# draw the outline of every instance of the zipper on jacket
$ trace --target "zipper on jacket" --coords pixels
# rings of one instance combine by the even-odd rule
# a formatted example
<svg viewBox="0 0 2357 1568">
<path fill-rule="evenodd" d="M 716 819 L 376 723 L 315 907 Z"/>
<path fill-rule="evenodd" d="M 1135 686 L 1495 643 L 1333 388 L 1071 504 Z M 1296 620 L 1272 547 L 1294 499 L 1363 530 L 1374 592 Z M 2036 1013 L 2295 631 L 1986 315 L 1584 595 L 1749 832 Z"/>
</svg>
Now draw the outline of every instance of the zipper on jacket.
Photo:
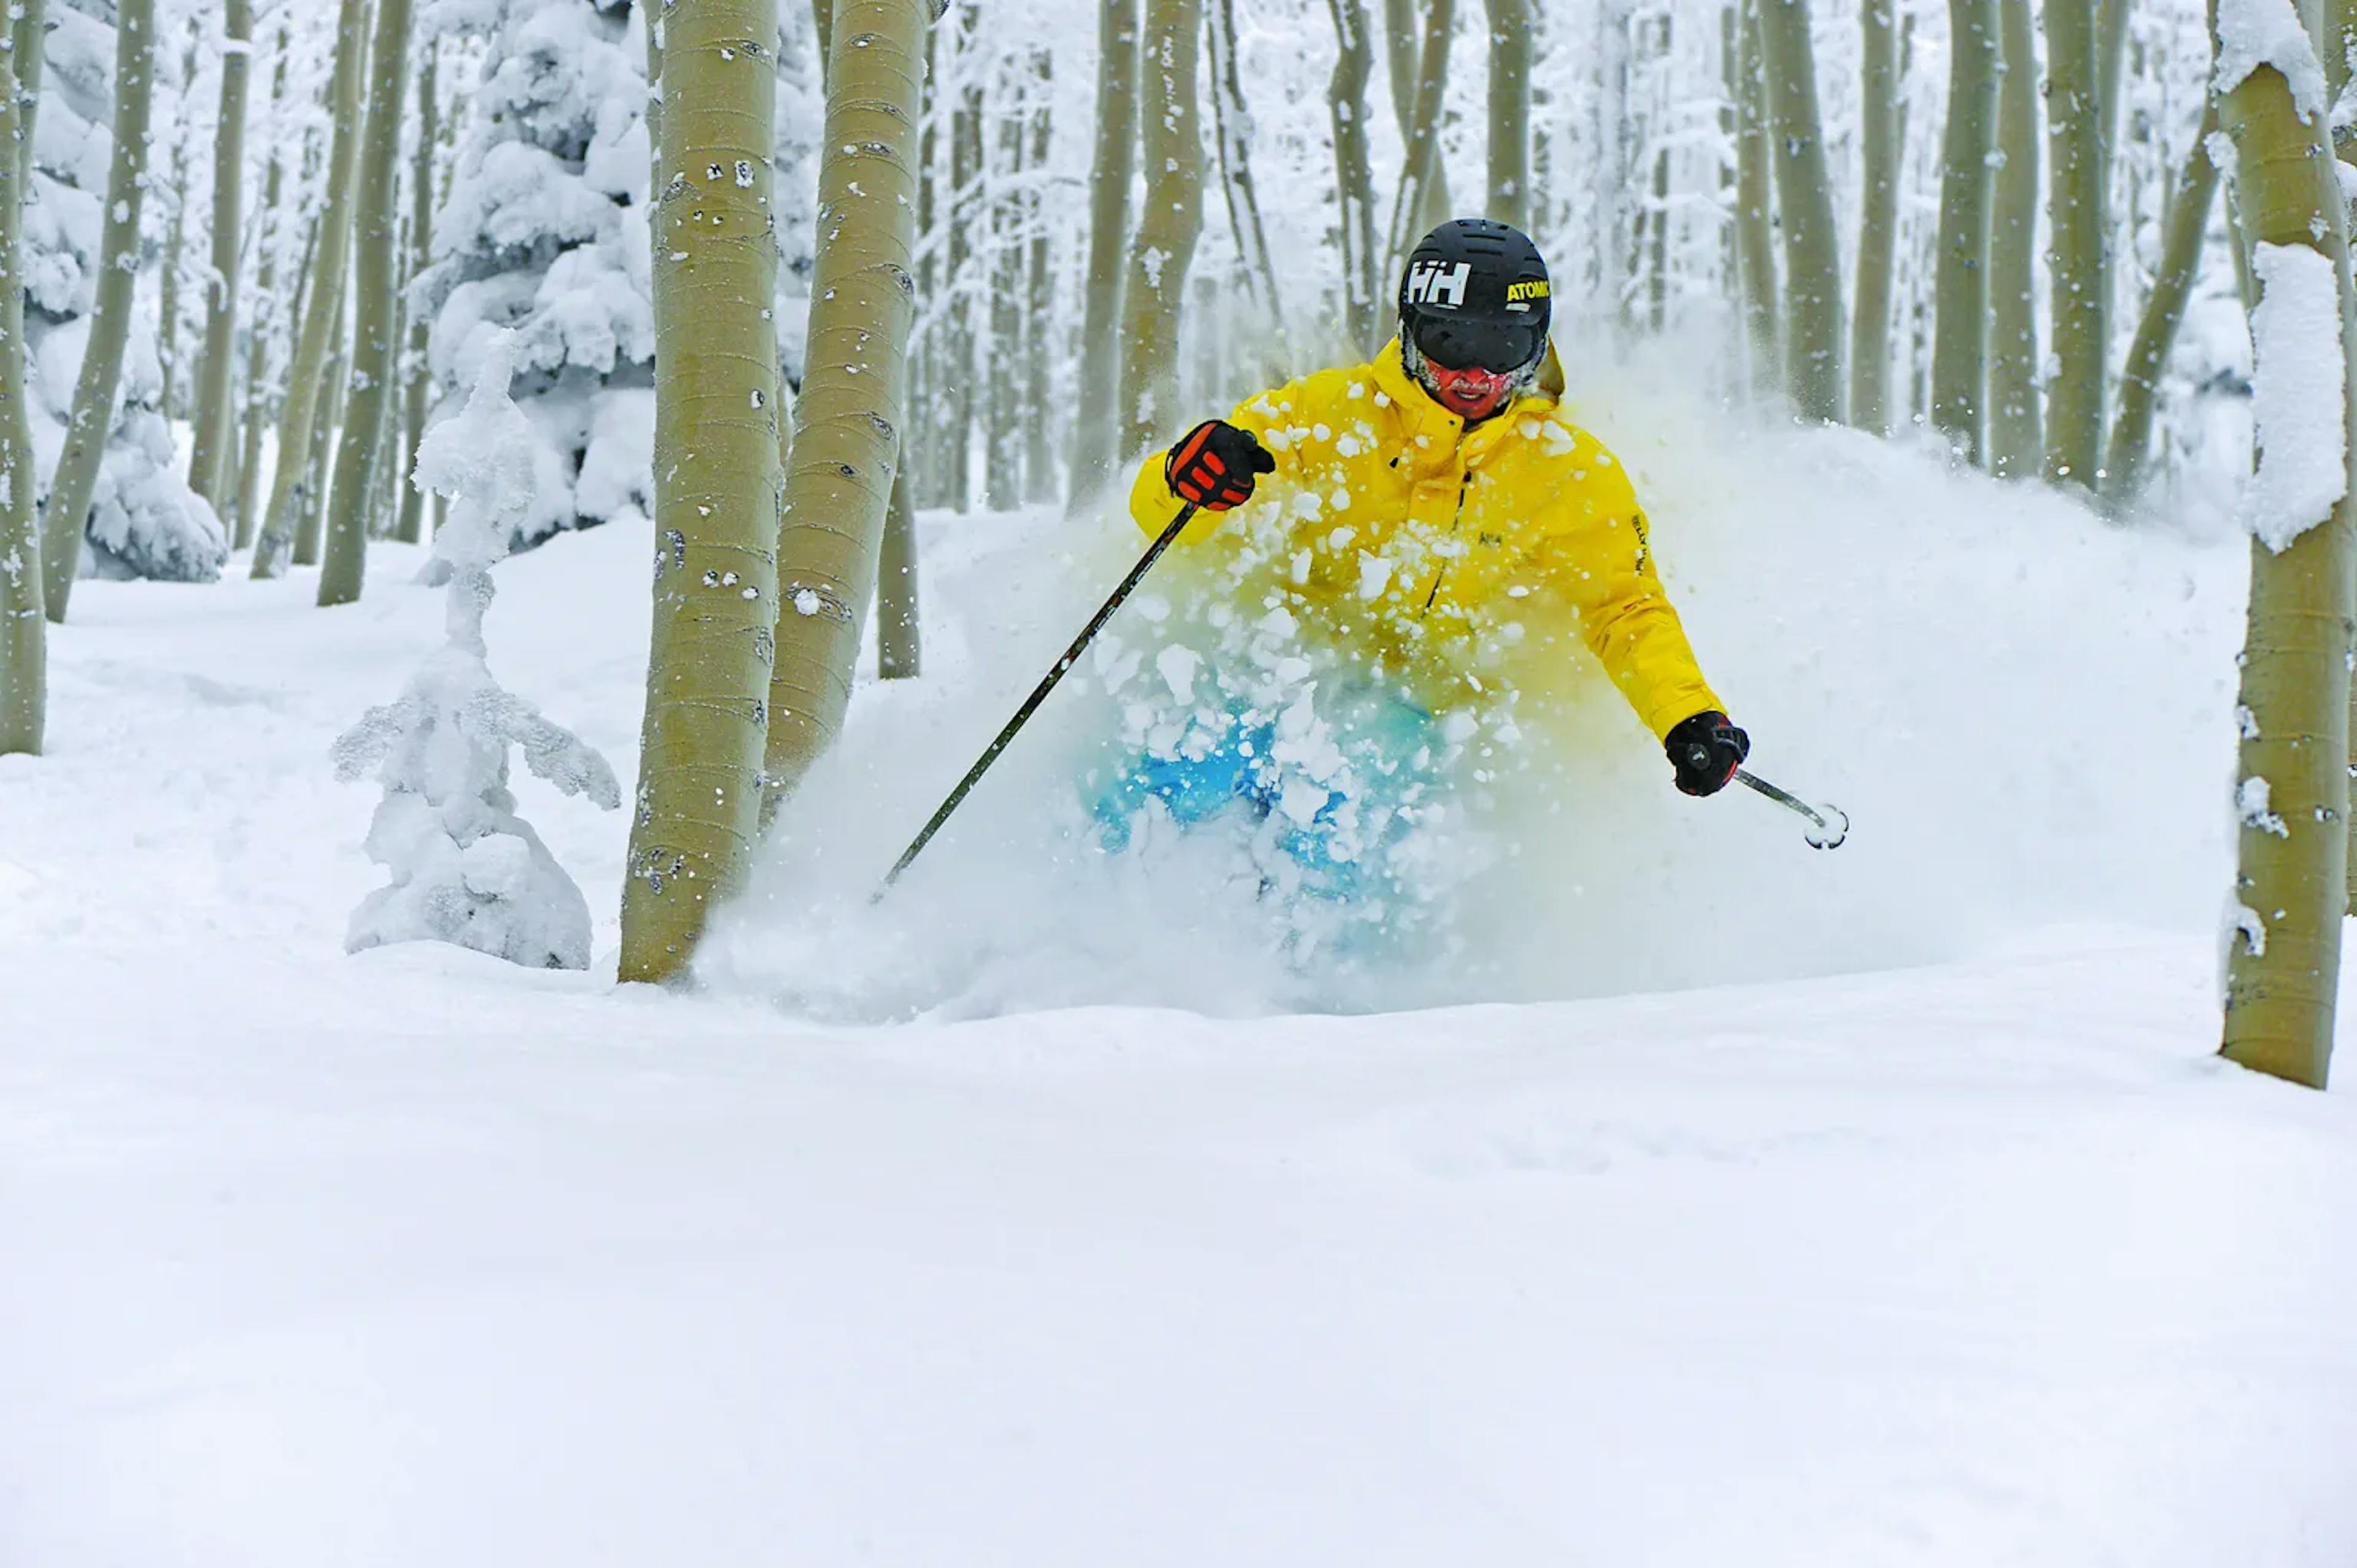
<svg viewBox="0 0 2357 1568">
<path fill-rule="evenodd" d="M 1469 466 L 1460 475 L 1460 484 L 1448 537 L 1453 542 L 1458 538 L 1461 528 L 1462 508 L 1469 485 L 1471 471 Z M 1454 553 L 1446 557 L 1424 604 L 1419 612 L 1419 620 L 1426 618 L 1455 558 Z"/>
</svg>

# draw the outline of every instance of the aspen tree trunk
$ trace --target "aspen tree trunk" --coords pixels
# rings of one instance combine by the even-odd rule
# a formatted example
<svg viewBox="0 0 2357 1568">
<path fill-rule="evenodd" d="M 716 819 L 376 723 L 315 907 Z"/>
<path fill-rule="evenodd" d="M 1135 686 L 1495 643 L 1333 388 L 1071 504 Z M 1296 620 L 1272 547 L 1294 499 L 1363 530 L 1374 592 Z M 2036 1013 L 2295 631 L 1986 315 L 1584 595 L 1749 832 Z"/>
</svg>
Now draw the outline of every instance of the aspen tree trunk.
<svg viewBox="0 0 2357 1568">
<path fill-rule="evenodd" d="M 35 506 L 37 477 L 26 403 L 27 352 L 23 323 L 23 273 L 20 252 L 21 195 L 18 161 L 12 153 L 0 157 L 0 755 L 42 753 L 46 715 L 46 628 L 39 536 Z M 10 36 L 0 57 L 0 149 L 13 148 L 19 132 L 22 101 L 16 72 L 16 39 Z"/>
<path fill-rule="evenodd" d="M 773 305 L 777 249 L 770 233 L 778 0 L 662 0 L 662 140 L 656 151 L 652 291 L 656 321 L 655 553 L 654 609 L 640 764 L 621 905 L 620 980 L 661 983 L 683 976 L 715 905 L 741 884 L 758 829 L 766 697 L 777 619 L 779 387 Z M 843 139 L 829 124 L 829 162 Z"/>
<path fill-rule="evenodd" d="M 1416 106 L 1422 87 L 1424 56 L 1418 39 L 1428 37 L 1431 20 L 1428 12 L 1422 24 L 1417 20 L 1416 0 L 1383 0 L 1388 81 L 1397 127 L 1404 146 L 1412 149 L 1416 145 Z M 1455 215 L 1444 166 L 1436 159 L 1423 194 L 1423 206 L 1414 214 L 1415 238 Z M 1453 4 L 1453 0 L 1426 0 L 1426 4 Z"/>
<path fill-rule="evenodd" d="M 1054 318 L 1054 285 L 1048 222 L 1041 189 L 1051 153 L 1052 54 L 1041 48 L 1032 53 L 1037 95 L 1030 117 L 1028 165 L 1035 174 L 1023 197 L 1023 215 L 1030 235 L 1027 271 L 1026 381 L 1026 499 L 1032 504 L 1053 503 L 1059 495 L 1052 441 L 1051 386 Z M 903 574 L 913 595 L 915 563 L 911 554 Z M 908 500 L 898 471 L 894 489 L 902 504 Z"/>
<path fill-rule="evenodd" d="M 1487 216 L 1527 231 L 1530 221 L 1529 204 L 1532 0 L 1486 0 L 1489 25 Z"/>
<path fill-rule="evenodd" d="M 1404 132 L 1405 155 L 1391 221 L 1388 275 L 1396 277 L 1405 270 L 1406 257 L 1425 232 L 1449 215 L 1432 194 L 1441 187 L 1438 132 L 1448 75 L 1448 61 L 1453 27 L 1455 0 L 1428 0 L 1411 114 Z"/>
<path fill-rule="evenodd" d="M 815 40 L 819 63 L 822 93 L 828 90 L 830 78 L 834 11 L 834 0 L 811 0 Z"/>
<path fill-rule="evenodd" d="M 1211 81 L 1216 145 L 1219 149 L 1222 192 L 1232 231 L 1243 254 L 1246 285 L 1264 315 L 1277 361 L 1289 360 L 1282 307 L 1250 163 L 1250 145 L 1243 129 L 1251 124 L 1243 93 L 1236 56 L 1233 0 L 1204 0 L 1208 6 L 1206 21 L 1213 55 Z"/>
<path fill-rule="evenodd" d="M 378 495 L 372 482 L 379 446 L 397 377 L 394 263 L 400 250 L 396 220 L 398 153 L 407 95 L 405 77 L 410 0 L 378 0 L 365 140 L 360 161 L 354 220 L 353 326 L 344 423 L 336 456 L 326 548 L 317 602 L 322 608 L 358 601 L 364 586 L 369 516 Z"/>
<path fill-rule="evenodd" d="M 404 390 L 403 431 L 395 478 L 399 491 L 399 513 L 393 534 L 401 542 L 416 543 L 423 538 L 424 494 L 409 480 L 408 470 L 424 435 L 432 382 L 427 353 L 431 322 L 423 316 L 408 327 L 406 378 Z M 411 174 L 409 276 L 414 279 L 431 263 L 435 154 L 438 140 L 438 43 L 426 44 L 419 75 L 417 98 L 418 136 Z"/>
<path fill-rule="evenodd" d="M 920 672 L 920 594 L 914 513 L 905 461 L 894 477 L 879 556 L 877 646 L 879 679 L 915 679 Z"/>
<path fill-rule="evenodd" d="M 307 461 L 326 363 L 340 330 L 350 221 L 365 37 L 366 0 L 339 0 L 336 53 L 328 96 L 333 130 L 326 179 L 326 190 L 301 324 L 285 379 L 273 480 L 253 549 L 252 576 L 257 580 L 275 578 L 284 573 L 298 523 L 312 497 Z"/>
<path fill-rule="evenodd" d="M 1861 0 L 1861 111 L 1860 139 L 1862 187 L 1850 347 L 1850 423 L 1878 435 L 1889 430 L 1889 374 L 1891 359 L 1889 340 L 1902 154 L 1899 108 L 1900 83 L 1894 22 L 1895 0 Z"/>
<path fill-rule="evenodd" d="M 2136 499 L 2148 457 L 2152 423 L 2159 386 L 2196 278 L 2218 181 L 2218 170 L 2210 155 L 2207 138 L 2219 128 L 2214 98 L 2201 120 L 2169 202 L 2162 252 L 2141 318 L 2120 375 L 2118 398 L 2104 467 L 2103 491 L 2121 507 Z"/>
<path fill-rule="evenodd" d="M 2040 187 L 2039 89 L 2031 0 L 1999 0 L 2000 42 L 1997 136 L 2000 162 L 1992 179 L 1988 272 L 1987 441 L 1990 471 L 2000 476 L 2021 477 L 2040 472 L 2044 450 L 2037 379 L 2040 369 L 2033 274 Z M 2048 14 L 2079 0 L 2046 0 Z"/>
<path fill-rule="evenodd" d="M 2352 622 L 2357 619 L 2357 506 L 2345 489 L 2330 512 L 2276 553 L 2255 540 L 2246 640 L 2242 660 L 2238 867 L 2233 902 L 2241 908 L 2240 929 L 2229 941 L 2222 1054 L 2248 1068 L 2321 1090 L 2329 1075 L 2347 885 Z M 2344 346 L 2351 328 L 2345 212 L 2321 113 L 2304 124 L 2283 73 L 2265 63 L 2220 101 L 2220 123 L 2234 146 L 2242 242 L 2321 252 L 2337 275 Z M 2343 413 L 2357 415 L 2343 369 Z M 2272 286 L 2257 266 L 2262 308 Z M 2254 801 L 2251 781 L 2264 779 L 2265 799 Z"/>
<path fill-rule="evenodd" d="M 349 389 L 348 369 L 350 341 L 348 325 L 350 302 L 350 278 L 337 279 L 338 300 L 333 327 L 333 348 L 321 373 L 325 384 L 323 403 L 315 418 L 306 450 L 301 503 L 292 558 L 296 565 L 315 565 L 320 563 L 326 510 L 333 501 L 330 489 L 336 434 L 343 423 L 344 404 Z"/>
<path fill-rule="evenodd" d="M 1667 329 L 1669 275 L 1668 233 L 1670 225 L 1671 152 L 1665 142 L 1655 153 L 1651 183 L 1650 248 L 1645 261 L 1649 296 L 1648 326 L 1656 336 Z M 1658 40 L 1661 59 L 1665 62 L 1672 59 L 1674 15 L 1665 12 L 1658 20 Z"/>
<path fill-rule="evenodd" d="M 2350 87 L 2352 71 L 2357 71 L 2357 0 L 2325 0 L 2321 31 L 2327 102 L 2339 109 Z M 2357 165 L 2357 121 L 2337 113 L 2328 115 L 2330 145 L 2341 165 Z M 2349 834 L 2347 877 L 2350 913 L 2357 915 L 2357 826 Z M 2343 346 L 2350 366 L 2350 396 L 2357 400 L 2357 329 L 2352 329 Z M 2352 766 L 2357 768 L 2357 684 L 2352 684 L 2351 725 Z M 2335 171 L 2342 193 L 2357 185 L 2357 176 L 2345 166 Z M 2344 207 L 2344 218 L 2357 227 L 2357 205 Z M 2344 498 L 2343 508 L 2357 506 L 2357 496 Z M 2351 285 L 2344 270 L 2343 290 Z"/>
<path fill-rule="evenodd" d="M 1760 21 L 1764 72 L 1775 133 L 1773 165 L 1783 233 L 1787 282 L 1786 385 L 1796 408 L 1807 419 L 1839 421 L 1844 413 L 1843 315 L 1838 243 L 1820 123 L 1806 0 L 1760 0 Z"/>
<path fill-rule="evenodd" d="M 47 24 L 47 0 L 16 0 L 9 12 L 15 18 L 11 31 L 11 49 L 17 67 L 19 112 L 17 186 L 20 199 L 31 190 L 35 161 L 35 131 L 38 110 L 43 88 Z"/>
<path fill-rule="evenodd" d="M 902 441 L 900 472 L 908 475 L 912 506 L 939 504 L 941 428 L 938 365 L 942 323 L 938 294 L 940 231 L 937 224 L 939 176 L 937 162 L 941 95 L 935 65 L 939 27 L 927 27 L 922 60 L 918 162 L 918 324 L 913 329 L 909 372 L 912 416 Z"/>
<path fill-rule="evenodd" d="M 966 275 L 972 257 L 971 234 L 976 223 L 981 195 L 983 102 L 979 86 L 962 89 L 951 125 L 951 182 L 949 224 L 949 365 L 943 401 L 950 424 L 942 452 L 948 469 L 948 503 L 961 516 L 972 510 L 971 453 L 975 354 L 973 293 Z"/>
<path fill-rule="evenodd" d="M 1931 360 L 1932 423 L 1973 463 L 1984 459 L 1984 401 L 1989 305 L 1988 263 L 1990 236 L 1999 32 L 1997 0 L 1949 0 L 1951 25 L 1949 109 L 1943 147 L 1939 260 L 1935 277 L 1936 332 Z"/>
<path fill-rule="evenodd" d="M 1146 0 L 1142 60 L 1141 121 L 1145 188 L 1125 285 L 1119 411 L 1125 456 L 1143 452 L 1176 427 L 1182 412 L 1178 405 L 1178 328 L 1188 274 L 1200 231 L 1203 176 L 1198 124 L 1197 40 L 1200 35 L 1198 0 Z"/>
<path fill-rule="evenodd" d="M 1754 395 L 1763 396 L 1781 381 L 1778 271 L 1774 238 L 1774 200 L 1766 88 L 1760 57 L 1758 10 L 1764 0 L 1736 0 L 1740 11 L 1740 42 L 1736 231 L 1747 336 L 1751 352 Z"/>
<path fill-rule="evenodd" d="M 145 188 L 154 50 L 153 0 L 121 0 L 116 11 L 117 42 L 114 81 L 113 139 L 94 306 L 65 442 L 47 503 L 43 532 L 44 608 L 49 619 L 63 623 L 80 560 L 83 536 L 111 424 L 133 311 L 140 217 Z"/>
<path fill-rule="evenodd" d="M 184 409 L 180 392 L 178 287 L 185 231 L 188 156 L 186 125 L 171 127 L 172 150 L 168 177 L 171 205 L 160 269 L 160 291 L 158 351 L 163 378 L 161 406 L 167 418 L 179 418 Z M 174 97 L 184 103 L 195 72 L 199 22 L 193 16 L 188 23 L 188 42 L 181 57 Z"/>
<path fill-rule="evenodd" d="M 2099 134 L 2107 161 L 2118 135 L 2120 84 L 2128 31 L 2127 24 L 2133 0 L 2095 0 L 2097 48 Z"/>
<path fill-rule="evenodd" d="M 2104 376 L 2109 327 L 2106 204 L 2107 138 L 2103 123 L 2095 0 L 2044 0 L 2048 63 L 2047 98 L 2052 170 L 2050 197 L 2051 316 L 2056 370 L 2048 396 L 2045 469 L 2048 479 L 2094 490 L 2102 451 Z"/>
<path fill-rule="evenodd" d="M 224 48 L 215 140 L 210 256 L 211 277 L 208 280 L 206 326 L 194 399 L 189 484 L 221 513 L 229 511 L 226 479 L 232 431 L 231 391 L 237 295 L 242 233 L 242 182 L 252 27 L 251 0 L 225 0 L 223 16 Z"/>
<path fill-rule="evenodd" d="M 1099 59 L 1094 148 L 1090 181 L 1091 212 L 1082 339 L 1085 350 L 1078 358 L 1067 508 L 1075 514 L 1092 507 L 1104 492 L 1114 464 L 1117 435 L 1118 356 L 1110 349 L 1123 317 L 1121 298 L 1130 187 L 1137 137 L 1138 0 L 1099 0 Z"/>
<path fill-rule="evenodd" d="M 983 422 L 985 438 L 985 500 L 989 510 L 1006 511 L 1019 506 L 1023 494 L 1020 398 L 1023 237 L 1020 231 L 1021 206 L 1016 189 L 1024 177 L 1025 122 L 1017 94 L 1010 85 L 1008 108 L 997 116 L 996 168 L 985 178 L 988 210 L 985 231 L 990 247 L 988 317 L 990 337 L 984 383 L 986 389 Z"/>
<path fill-rule="evenodd" d="M 364 488 L 367 495 L 365 531 L 370 541 L 391 539 L 399 512 L 400 497 L 393 479 L 403 465 L 401 446 L 403 408 L 399 349 L 408 331 L 407 313 L 396 285 L 390 296 L 393 304 L 385 388 L 380 400 L 376 426 Z M 396 257 L 406 254 L 406 236 L 402 234 L 393 250 Z"/>
<path fill-rule="evenodd" d="M 852 692 L 865 613 L 873 602 L 903 424 L 906 349 L 911 321 L 920 49 L 928 21 L 924 0 L 839 0 L 820 182 L 820 205 L 834 220 L 818 252 L 812 288 L 807 379 L 795 408 L 792 470 L 785 477 L 783 526 L 780 540 L 775 670 L 770 683 L 765 772 L 773 802 L 793 789 L 838 736 Z"/>
<path fill-rule="evenodd" d="M 242 432 L 236 470 L 233 545 L 241 551 L 251 547 L 254 540 L 263 439 L 271 404 L 264 384 L 271 336 L 264 328 L 278 304 L 276 281 L 276 229 L 283 176 L 283 158 L 274 144 L 265 157 L 266 169 L 263 203 L 254 228 L 254 245 L 260 253 L 254 295 L 262 307 L 248 326 L 245 372 L 239 422 Z M 278 125 L 278 109 L 284 98 L 288 61 L 288 31 L 283 21 L 278 33 L 273 79 L 271 125 Z"/>
<path fill-rule="evenodd" d="M 1366 134 L 1366 89 L 1372 64 L 1363 0 L 1327 0 L 1337 38 L 1337 59 L 1329 81 L 1328 99 L 1335 154 L 1346 328 L 1352 345 L 1364 354 L 1380 346 L 1381 299 L 1372 166 Z"/>
</svg>

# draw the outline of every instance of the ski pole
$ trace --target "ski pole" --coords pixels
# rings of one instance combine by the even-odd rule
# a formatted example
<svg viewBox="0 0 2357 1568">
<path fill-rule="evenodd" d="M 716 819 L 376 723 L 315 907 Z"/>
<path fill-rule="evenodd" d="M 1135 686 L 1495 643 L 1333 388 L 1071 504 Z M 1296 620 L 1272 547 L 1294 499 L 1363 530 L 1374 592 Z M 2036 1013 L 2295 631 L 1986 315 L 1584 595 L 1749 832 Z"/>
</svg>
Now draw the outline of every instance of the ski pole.
<svg viewBox="0 0 2357 1568">
<path fill-rule="evenodd" d="M 1847 814 L 1830 803 L 1813 805 L 1738 767 L 1734 775 L 1735 780 L 1804 818 L 1813 826 L 1804 832 L 1804 839 L 1813 849 L 1827 850 L 1837 848 L 1845 842 L 1850 824 Z"/>
<path fill-rule="evenodd" d="M 913 862 L 1001 754 L 1197 512 L 1197 504 L 1186 503 L 1151 544 L 932 815 L 889 871 L 871 900 L 880 898 Z"/>
</svg>

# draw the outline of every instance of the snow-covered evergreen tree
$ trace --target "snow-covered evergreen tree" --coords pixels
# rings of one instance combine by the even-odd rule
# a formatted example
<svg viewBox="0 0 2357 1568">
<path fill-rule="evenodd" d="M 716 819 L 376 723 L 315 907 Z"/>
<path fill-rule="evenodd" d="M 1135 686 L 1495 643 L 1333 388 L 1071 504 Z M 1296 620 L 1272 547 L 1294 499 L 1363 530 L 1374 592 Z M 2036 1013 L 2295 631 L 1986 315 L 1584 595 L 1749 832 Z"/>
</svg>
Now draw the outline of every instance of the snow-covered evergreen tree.
<svg viewBox="0 0 2357 1568">
<path fill-rule="evenodd" d="M 502 330 L 515 331 L 513 397 L 528 420 L 533 494 L 517 526 L 517 543 L 651 510 L 653 338 L 646 206 L 650 179 L 643 43 L 626 0 L 440 0 L 424 12 L 427 29 L 484 31 L 488 45 L 470 130 L 460 151 L 447 200 L 435 220 L 436 263 L 414 285 L 413 306 L 430 315 L 429 364 L 446 401 L 474 382 L 488 344 Z"/>
<path fill-rule="evenodd" d="M 434 221 L 436 263 L 413 285 L 412 307 L 433 321 L 427 354 L 444 412 L 471 385 L 487 340 L 502 328 L 518 333 L 513 395 L 531 424 L 536 496 L 517 530 L 520 548 L 563 530 L 648 514 L 651 508 L 653 392 L 644 13 L 627 0 L 431 0 L 422 14 L 427 32 L 480 32 L 488 44 L 470 123 L 447 199 Z M 779 309 L 790 378 L 799 381 L 799 346 L 811 261 L 819 104 L 807 10 L 798 5 L 781 8 L 779 88 L 779 236 L 783 256 Z"/>
<path fill-rule="evenodd" d="M 36 122 L 34 166 L 22 218 L 28 369 L 27 410 L 44 497 L 60 455 L 89 330 L 110 158 L 114 30 L 93 0 L 67 0 L 48 6 L 41 101 Z M 110 431 L 87 527 L 84 574 L 185 581 L 212 581 L 228 557 L 228 546 L 216 514 L 176 472 L 173 436 L 161 408 L 164 385 L 152 306 L 135 317 L 122 376 L 119 406 Z"/>
<path fill-rule="evenodd" d="M 454 501 L 447 521 L 434 540 L 433 560 L 448 583 L 447 644 L 428 659 L 396 703 L 371 709 L 333 748 L 338 777 L 350 782 L 373 768 L 384 790 L 366 841 L 370 857 L 391 870 L 392 882 L 369 895 L 354 913 L 347 937 L 348 951 L 409 940 L 445 940 L 534 967 L 585 968 L 589 961 L 590 915 L 579 889 L 517 811 L 508 784 L 510 746 L 521 746 L 531 770 L 568 795 L 584 794 L 608 811 L 620 804 L 617 779 L 601 754 L 500 686 L 488 667 L 481 623 L 496 591 L 490 574 L 533 510 L 541 448 L 533 424 L 508 394 L 520 335 L 502 330 L 477 346 L 477 380 L 462 414 L 436 425 L 420 446 L 414 478 Z"/>
</svg>

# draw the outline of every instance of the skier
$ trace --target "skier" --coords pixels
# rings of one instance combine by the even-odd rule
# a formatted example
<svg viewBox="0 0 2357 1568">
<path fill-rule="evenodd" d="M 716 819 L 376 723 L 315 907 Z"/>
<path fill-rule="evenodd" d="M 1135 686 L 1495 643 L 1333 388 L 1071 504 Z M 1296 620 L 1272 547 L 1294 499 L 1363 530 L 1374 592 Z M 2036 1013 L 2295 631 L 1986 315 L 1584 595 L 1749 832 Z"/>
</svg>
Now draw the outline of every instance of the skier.
<svg viewBox="0 0 2357 1568">
<path fill-rule="evenodd" d="M 1281 606 L 1297 636 L 1351 667 L 1352 693 L 1319 696 L 1342 730 L 1382 736 L 1360 782 L 1387 781 L 1394 810 L 1369 822 L 1357 788 L 1319 776 L 1327 798 L 1277 823 L 1283 852 L 1308 872 L 1308 891 L 1346 899 L 1362 893 L 1362 873 L 1404 830 L 1430 781 L 1434 718 L 1510 688 L 1516 661 L 1553 656 L 1559 632 L 1575 628 L 1667 753 L 1680 791 L 1707 797 L 1727 785 L 1749 747 L 1705 680 L 1655 571 L 1645 518 L 1623 466 L 1558 409 L 1561 372 L 1549 342 L 1550 285 L 1544 261 L 1529 238 L 1501 221 L 1463 218 L 1439 225 L 1414 249 L 1398 288 L 1399 333 L 1370 363 L 1322 371 L 1247 400 L 1227 418 L 1206 420 L 1143 464 L 1132 491 L 1131 513 L 1149 534 L 1160 533 L 1182 501 L 1200 509 L 1181 542 L 1216 534 L 1230 546 L 1232 597 Z M 1184 822 L 1243 803 L 1266 820 L 1301 800 L 1299 771 L 1277 765 L 1284 740 L 1276 717 L 1243 700 L 1219 730 L 1146 748 L 1097 807 L 1114 847 L 1149 798 Z M 1260 475 L 1277 477 L 1258 502 Z"/>
</svg>

